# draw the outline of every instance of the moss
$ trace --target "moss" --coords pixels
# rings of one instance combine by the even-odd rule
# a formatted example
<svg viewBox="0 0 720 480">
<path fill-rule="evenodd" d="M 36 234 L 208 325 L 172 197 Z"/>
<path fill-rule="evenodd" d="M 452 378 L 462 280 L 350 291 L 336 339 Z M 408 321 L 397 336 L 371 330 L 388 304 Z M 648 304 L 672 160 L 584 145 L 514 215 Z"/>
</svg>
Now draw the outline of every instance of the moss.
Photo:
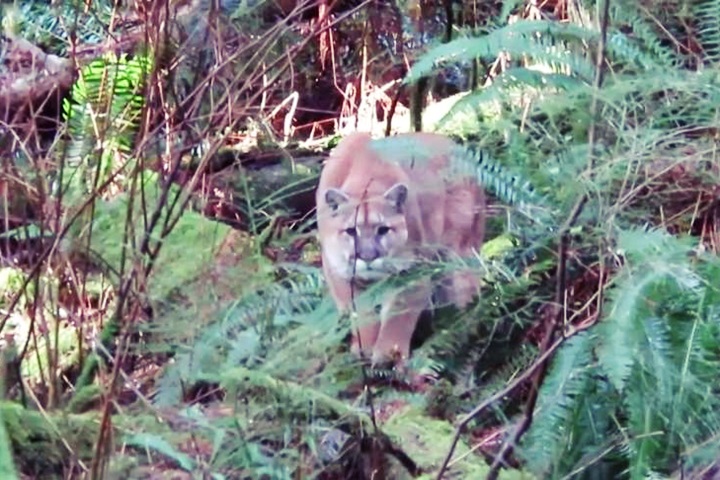
<svg viewBox="0 0 720 480">
<path fill-rule="evenodd" d="M 80 415 L 55 415 L 47 416 L 35 411 L 28 410 L 15 403 L 3 402 L 0 406 L 0 417 L 4 424 L 18 470 L 24 474 L 36 478 L 52 478 L 61 475 L 73 466 L 71 462 L 75 459 L 90 461 L 98 432 L 97 413 Z"/>
<path fill-rule="evenodd" d="M 418 463 L 424 473 L 420 478 L 425 479 L 431 479 L 435 477 L 451 445 L 456 430 L 450 423 L 425 416 L 419 408 L 409 407 L 395 414 L 383 426 L 383 430 L 414 460 Z M 474 479 L 485 478 L 490 468 L 473 453 L 465 441 L 461 439 L 458 443 L 453 457 L 454 463 L 443 478 L 463 478 Z M 501 471 L 499 478 L 508 480 L 517 479 L 529 480 L 533 477 L 526 473 L 517 471 Z"/>
</svg>

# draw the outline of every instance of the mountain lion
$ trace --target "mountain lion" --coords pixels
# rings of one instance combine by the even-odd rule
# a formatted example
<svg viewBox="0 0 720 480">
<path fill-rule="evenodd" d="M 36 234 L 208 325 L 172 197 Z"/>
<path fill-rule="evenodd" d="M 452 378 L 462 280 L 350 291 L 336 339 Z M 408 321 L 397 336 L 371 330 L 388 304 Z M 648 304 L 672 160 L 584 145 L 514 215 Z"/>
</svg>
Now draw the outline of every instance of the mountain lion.
<svg viewBox="0 0 720 480">
<path fill-rule="evenodd" d="M 319 238 L 321 244 L 323 271 L 338 310 L 346 312 L 356 309 L 363 324 L 353 333 L 352 351 L 363 356 L 370 355 L 374 365 L 391 359 L 403 361 L 410 355 L 410 342 L 421 312 L 430 308 L 433 300 L 440 298 L 464 308 L 478 291 L 479 281 L 476 273 L 466 268 L 447 273 L 435 288 L 428 278 L 411 280 L 385 294 L 379 304 L 362 305 L 360 294 L 376 281 L 393 275 L 397 279 L 416 260 L 473 256 L 482 244 L 485 220 L 485 199 L 483 191 L 471 172 L 456 168 L 451 159 L 454 152 L 462 153 L 464 149 L 446 137 L 438 134 L 416 133 L 375 140 L 365 133 L 355 133 L 341 140 L 330 156 L 322 172 L 316 194 Z"/>
</svg>

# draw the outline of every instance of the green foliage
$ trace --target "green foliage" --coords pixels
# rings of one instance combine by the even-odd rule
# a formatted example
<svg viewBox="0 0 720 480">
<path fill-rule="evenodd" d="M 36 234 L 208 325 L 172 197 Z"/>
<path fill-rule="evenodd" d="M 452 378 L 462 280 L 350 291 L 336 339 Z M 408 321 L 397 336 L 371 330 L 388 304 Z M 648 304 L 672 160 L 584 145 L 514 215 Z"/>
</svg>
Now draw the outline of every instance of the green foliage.
<svg viewBox="0 0 720 480">
<path fill-rule="evenodd" d="M 522 443 L 521 454 L 529 470 L 547 478 L 639 478 L 673 474 L 679 468 L 699 468 L 713 461 L 720 424 L 717 379 L 708 372 L 717 372 L 718 330 L 717 258 L 703 253 L 703 237 L 667 234 L 664 229 L 697 233 L 697 222 L 711 210 L 718 178 L 714 142 L 688 131 L 716 131 L 719 83 L 715 72 L 686 70 L 692 53 L 668 47 L 675 38 L 687 38 L 679 11 L 661 12 L 668 25 L 658 28 L 657 17 L 638 2 L 612 3 L 605 82 L 597 92 L 591 86 L 597 32 L 590 27 L 545 28 L 544 23 L 519 21 L 475 37 L 465 37 L 433 48 L 415 65 L 410 81 L 450 62 L 466 62 L 477 57 L 492 60 L 509 53 L 508 65 L 477 91 L 459 93 L 445 109 L 445 117 L 437 123 L 439 130 L 472 139 L 502 172 L 516 172 L 540 195 L 527 199 L 528 206 L 543 206 L 554 215 L 538 222 L 546 228 L 558 227 L 580 195 L 588 196 L 571 239 L 573 258 L 568 261 L 568 288 L 587 288 L 581 272 L 593 271 L 599 264 L 612 273 L 600 325 L 568 340 L 556 355 L 542 387 L 531 428 Z M 461 338 L 490 318 L 505 319 L 514 302 L 530 304 L 553 298 L 548 285 L 541 281 L 518 284 L 517 296 L 499 297 L 489 305 L 502 305 L 503 311 L 488 309 L 482 297 L 475 322 L 449 329 L 451 339 Z M 522 242 L 499 258 L 514 273 L 551 259 L 544 252 L 555 243 L 550 232 L 520 224 Z M 715 63 L 717 2 L 684 3 L 684 14 L 703 25 L 697 33 L 704 50 L 699 62 Z M 441 357 L 476 361 L 472 347 L 442 340 L 444 332 L 427 343 L 445 342 Z M 511 401 L 496 407 L 497 418 L 486 415 L 476 420 L 482 425 L 502 422 L 515 411 Z M 500 375 L 498 384 L 484 379 L 488 396 L 504 386 L 510 376 Z M 512 197 L 502 195 L 502 185 L 489 178 L 483 181 L 505 202 Z M 588 305 L 570 304 L 566 315 L 579 315 Z M 508 358 L 518 358 L 522 347 L 513 341 Z M 596 94 L 599 108 L 595 119 L 588 112 Z M 595 144 L 588 144 L 590 125 L 595 122 Z M 499 285 L 492 282 L 483 292 L 492 297 Z M 487 348 L 492 357 L 502 351 L 502 343 Z M 502 359 L 499 370 L 488 370 L 490 376 L 513 364 Z M 581 11 L 591 22 L 597 21 L 590 12 Z M 508 220 L 506 230 L 519 227 Z M 532 363 L 531 355 L 519 370 Z"/>
<path fill-rule="evenodd" d="M 478 59 L 500 67 L 479 73 L 490 80 L 476 90 L 447 98 L 435 128 L 465 141 L 452 155 L 454 169 L 474 176 L 494 196 L 487 241 L 480 256 L 463 264 L 483 273 L 483 294 L 466 313 L 442 307 L 433 320 L 433 330 L 415 351 L 409 367 L 440 380 L 428 393 L 408 392 L 381 385 L 372 389 L 377 426 L 432 476 L 454 436 L 451 422 L 506 386 L 536 361 L 538 330 L 556 296 L 557 231 L 581 196 L 584 206 L 571 233 L 563 299 L 566 333 L 601 309 L 600 324 L 566 340 L 553 359 L 541 389 L 530 430 L 515 449 L 521 470 L 503 470 L 500 478 L 648 478 L 708 466 L 720 448 L 719 362 L 720 348 L 720 262 L 704 250 L 714 247 L 718 174 L 716 135 L 720 109 L 718 1 L 662 2 L 651 12 L 646 2 L 612 1 L 604 84 L 595 89 L 599 2 L 578 2 L 569 22 L 528 21 L 508 15 L 528 11 L 525 1 L 503 1 L 500 14 L 483 27 L 458 31 L 451 43 L 434 45 L 411 69 L 410 82 L 452 65 L 459 71 Z M 63 109 L 67 125 L 67 151 L 54 178 L 64 215 L 86 201 L 92 203 L 58 245 L 64 255 L 85 252 L 116 286 L 140 271 L 134 296 L 153 305 L 152 323 L 113 324 L 102 344 L 112 344 L 123 327 L 139 333 L 131 353 L 145 355 L 143 366 L 167 359 L 148 399 L 154 423 L 122 405 L 126 443 L 142 453 L 121 477 L 138 477 L 145 457 L 160 457 L 187 472 L 216 476 L 291 478 L 355 461 L 344 448 L 375 435 L 363 373 L 344 345 L 352 323 L 331 308 L 317 267 L 275 264 L 263 256 L 267 250 L 286 252 L 297 237 L 274 238 L 289 196 L 312 188 L 315 176 L 308 172 L 294 184 L 268 183 L 243 171 L 232 185 L 249 232 L 231 269 L 217 259 L 220 243 L 230 235 L 229 229 L 180 206 L 191 194 L 148 171 L 137 153 L 145 91 L 148 72 L 155 67 L 150 54 L 116 58 L 109 55 L 86 66 Z M 223 135 L 237 131 L 238 119 L 219 125 L 218 105 L 247 105 L 277 77 L 298 88 L 276 61 L 303 37 L 297 30 L 261 23 L 262 12 L 247 2 L 221 2 L 218 12 L 203 4 L 182 26 L 187 34 L 171 95 L 199 106 L 182 120 L 203 133 L 201 153 Z M 464 478 L 482 478 L 490 469 L 475 452 L 485 447 L 487 431 L 511 431 L 523 407 L 525 390 L 509 394 L 469 424 L 450 472 Z M 66 460 L 61 438 L 36 415 L 29 413 L 32 438 L 19 425 L 20 409 L 1 413 L 21 472 L 59 471 Z M 37 17 L 36 40 L 62 52 L 66 26 L 51 22 L 39 2 L 31 2 Z M 374 292 L 458 268 L 458 260 L 444 260 L 425 264 Z M 377 143 L 383 154 L 398 161 L 423 157 L 418 146 L 388 139 Z M 24 274 L 13 267 L 0 270 L 0 302 L 16 292 Z M 92 384 L 72 397 L 70 409 L 84 409 L 106 391 Z M 228 26 L 253 18 L 222 45 L 205 41 Z M 108 6 L 101 4 L 93 23 L 76 31 L 87 41 L 97 25 L 108 22 Z M 373 381 L 396 379 L 395 374 L 368 372 Z M 17 229 L 2 232 L 2 239 L 23 240 Z M 206 159 L 201 154 L 182 166 L 196 169 Z M 44 293 L 61 287 L 43 280 L 37 284 Z M 168 410 L 173 421 L 157 422 L 155 416 Z M 92 274 L 84 292 L 98 291 Z M 234 15 L 209 24 L 214 13 Z M 599 297 L 599 272 L 608 286 Z M 96 440 L 96 424 L 82 437 Z M 195 405 L 180 411 L 179 404 L 190 399 Z M 200 447 L 188 454 L 186 442 Z"/>
<path fill-rule="evenodd" d="M 317 272 L 300 277 L 297 281 L 289 278 L 284 282 L 270 285 L 255 291 L 251 290 L 239 300 L 232 303 L 220 311 L 221 320 L 203 329 L 198 338 L 189 338 L 192 344 L 178 350 L 175 364 L 168 368 L 160 382 L 160 390 L 156 401 L 163 406 L 177 403 L 181 397 L 181 385 L 188 381 L 194 382 L 202 380 L 219 381 L 218 373 L 243 366 L 261 368 L 269 356 L 277 357 L 288 329 L 299 324 L 308 323 L 322 297 L 323 285 Z M 303 368 L 303 363 L 296 363 L 298 368 Z M 306 338 L 301 345 L 306 347 Z M 272 368 L 272 362 L 265 367 Z"/>
<path fill-rule="evenodd" d="M 116 183 L 122 183 L 123 178 L 132 174 L 134 164 L 127 158 L 132 152 L 144 102 L 145 83 L 152 66 L 149 56 L 139 56 L 129 59 L 124 55 L 118 58 L 113 53 L 94 61 L 83 68 L 78 79 L 74 84 L 70 99 L 64 99 L 63 112 L 71 139 L 67 151 L 67 161 L 70 168 L 60 172 L 63 190 L 69 186 L 71 195 L 84 195 L 115 179 Z"/>
<path fill-rule="evenodd" d="M 9 480 L 15 480 L 17 476 L 13 460 L 11 444 L 8 437 L 5 426 L 2 409 L 0 409 L 0 474 L 2 478 L 6 478 Z M 2 379 L 0 379 L 0 391 L 4 390 L 4 387 Z"/>
<path fill-rule="evenodd" d="M 8 267 L 2 267 L 0 270 L 0 306 L 6 307 L 8 302 L 18 295 L 22 295 L 24 300 L 32 295 L 32 291 L 30 291 L 30 296 L 21 290 L 26 280 L 26 276 L 22 270 L 18 268 Z M 21 304 L 24 305 L 25 301 L 21 301 Z"/>
<path fill-rule="evenodd" d="M 543 384 L 541 392 L 541 403 L 536 410 L 533 427 L 525 440 L 527 450 L 525 454 L 531 471 L 560 474 L 564 471 L 571 471 L 573 466 L 582 459 L 584 455 L 592 451 L 589 446 L 593 447 L 595 454 L 601 453 L 607 446 L 606 441 L 612 437 L 604 437 L 604 430 L 610 427 L 607 414 L 611 412 L 610 393 L 607 388 L 597 392 L 592 392 L 596 388 L 592 379 L 598 373 L 592 363 L 591 334 L 581 333 L 570 339 L 554 359 L 551 373 Z M 595 420 L 600 426 L 595 430 L 587 428 L 587 422 Z M 603 418 L 585 418 L 587 414 L 597 411 L 595 417 L 606 416 Z M 594 404 L 588 402 L 590 394 L 596 394 Z M 572 443 L 581 438 L 584 442 L 576 447 Z"/>
<path fill-rule="evenodd" d="M 715 65 L 720 61 L 720 3 L 716 0 L 702 0 L 694 3 L 693 8 L 693 15 L 697 20 L 698 28 L 698 32 L 703 50 L 703 56 L 706 62 Z"/>
<path fill-rule="evenodd" d="M 195 465 L 192 459 L 187 455 L 178 451 L 169 443 L 162 438 L 156 435 L 144 433 L 136 433 L 125 438 L 125 442 L 131 447 L 154 451 L 170 459 L 186 471 L 192 471 Z"/>
<path fill-rule="evenodd" d="M 470 156 L 477 159 L 477 180 L 490 193 L 506 204 L 515 208 L 529 218 L 548 228 L 553 228 L 556 224 L 551 207 L 546 200 L 536 192 L 535 188 L 527 178 L 523 178 L 520 174 L 512 173 L 505 167 L 490 158 L 486 152 L 470 149 Z M 465 154 L 456 159 L 456 163 L 460 163 L 468 155 Z"/>
<path fill-rule="evenodd" d="M 428 367 L 439 373 L 443 372 L 453 377 L 471 375 L 481 378 L 488 376 L 494 369 L 508 361 L 518 353 L 515 347 L 520 332 L 532 322 L 534 304 L 525 304 L 524 297 L 535 280 L 515 276 L 507 270 L 501 272 L 497 265 L 486 265 L 483 294 L 473 309 L 463 314 L 448 315 L 435 319 L 435 333 L 422 347 L 417 356 L 428 355 L 438 362 Z"/>
<path fill-rule="evenodd" d="M 56 415 L 48 416 L 35 411 L 30 411 L 15 403 L 3 402 L 0 406 L 0 414 L 8 437 L 13 449 L 13 456 L 18 470 L 39 477 L 50 478 L 61 475 L 64 469 L 69 466 L 71 460 L 68 447 L 77 458 L 87 461 L 91 458 L 93 444 L 98 432 L 98 415 L 94 413 L 79 415 Z"/>
<path fill-rule="evenodd" d="M 638 344 L 645 341 L 658 342 L 650 346 L 654 352 L 662 353 L 668 346 L 658 334 L 662 336 L 654 322 L 646 324 L 637 321 L 638 317 L 652 319 L 654 308 L 652 297 L 659 297 L 664 293 L 662 288 L 667 282 L 674 283 L 679 293 L 685 299 L 699 288 L 703 288 L 701 280 L 686 261 L 693 248 L 691 239 L 677 240 L 659 231 L 645 233 L 639 230 L 621 232 L 618 242 L 619 249 L 631 262 L 616 279 L 624 288 L 612 290 L 612 301 L 609 317 L 598 329 L 602 339 L 598 353 L 599 362 L 606 371 L 610 381 L 617 390 L 622 392 L 625 386 L 638 353 Z"/>
<path fill-rule="evenodd" d="M 717 321 L 720 293 L 715 280 L 720 264 L 716 257 L 694 254 L 692 238 L 675 238 L 659 230 L 647 231 L 635 230 L 619 232 L 618 251 L 627 262 L 609 290 L 606 318 L 592 333 L 582 333 L 570 339 L 555 358 L 551 371 L 543 386 L 534 424 L 526 440 L 524 453 L 533 471 L 552 473 L 553 478 L 589 467 L 588 459 L 598 463 L 594 468 L 629 471 L 629 478 L 645 478 L 654 473 L 668 475 L 682 463 L 688 466 L 702 463 L 717 446 L 715 440 L 720 432 L 720 404 L 715 393 L 720 385 L 715 374 L 720 366 L 716 353 L 720 339 Z"/>
<path fill-rule="evenodd" d="M 447 422 L 428 418 L 415 408 L 409 407 L 398 413 L 384 426 L 387 433 L 401 445 L 411 457 L 419 460 L 424 471 L 433 472 L 439 467 L 449 446 L 455 430 Z M 488 466 L 478 461 L 471 453 L 469 446 L 463 442 L 459 448 L 458 455 L 460 460 L 454 464 L 448 473 L 448 478 L 485 478 L 489 470 Z M 531 480 L 533 476 L 527 473 L 514 471 L 503 471 L 498 478 L 504 480 Z M 419 478 L 424 479 L 436 478 L 430 474 L 425 474 Z"/>
<path fill-rule="evenodd" d="M 506 52 L 512 56 L 521 56 L 525 55 L 535 58 L 541 58 L 551 66 L 570 66 L 568 62 L 576 62 L 576 67 L 573 71 L 587 81 L 592 79 L 593 70 L 590 62 L 577 62 L 578 57 L 574 57 L 568 52 L 555 47 L 554 43 L 571 42 L 588 42 L 596 39 L 597 33 L 572 24 L 561 24 L 549 21 L 520 21 L 499 28 L 484 36 L 459 38 L 435 47 L 422 57 L 413 67 L 407 81 L 413 81 L 430 73 L 438 63 L 448 61 L 468 61 L 477 57 L 494 60 L 500 52 Z M 553 43 L 547 43 L 543 38 L 553 38 Z"/>
<path fill-rule="evenodd" d="M 136 478 L 142 476 L 149 466 L 153 466 L 158 462 L 167 463 L 181 471 L 192 473 L 201 471 L 210 478 L 224 478 L 235 475 L 245 478 L 266 475 L 270 479 L 285 479 L 290 478 L 288 469 L 262 444 L 262 439 L 252 438 L 250 424 L 253 419 L 246 417 L 248 410 L 237 410 L 235 418 L 214 418 L 213 414 L 197 406 L 189 406 L 174 413 L 175 420 L 171 426 L 157 420 L 156 416 L 147 414 L 122 417 L 123 441 L 129 448 L 124 450 L 124 454 L 115 455 L 110 470 L 110 478 Z M 198 450 L 189 451 L 184 447 L 190 443 L 202 447 L 204 455 L 197 455 Z M 288 450 L 283 456 L 297 458 Z M 263 422 L 264 428 L 269 425 Z"/>
<path fill-rule="evenodd" d="M 49 2 L 42 0 L 25 0 L 21 2 L 14 2 L 11 7 L 7 2 L 3 5 L 5 17 L 3 24 L 5 29 L 43 47 L 47 51 L 67 58 L 71 37 L 83 44 L 101 44 L 106 35 L 113 15 L 113 2 L 97 1 L 88 4 L 79 0 L 56 2 Z"/>
<path fill-rule="evenodd" d="M 220 380 L 233 397 L 244 397 L 251 396 L 253 400 L 262 404 L 276 404 L 277 412 L 288 419 L 296 421 L 304 417 L 310 419 L 317 417 L 333 420 L 341 417 L 354 419 L 361 425 L 369 429 L 372 420 L 365 414 L 313 387 L 300 385 L 290 381 L 281 381 L 264 373 L 244 368 L 236 368 L 232 370 L 222 372 L 221 376 L 213 375 L 206 375 L 206 379 L 215 380 Z"/>
<path fill-rule="evenodd" d="M 666 67 L 671 67 L 677 64 L 678 60 L 676 53 L 665 44 L 660 37 L 652 16 L 636 2 L 631 0 L 625 0 L 617 2 L 612 2 L 610 8 L 613 26 L 625 26 L 632 31 L 632 40 L 625 34 L 615 30 L 608 38 L 609 48 L 625 51 L 624 55 L 628 60 L 637 61 L 644 67 L 655 65 Z"/>
</svg>

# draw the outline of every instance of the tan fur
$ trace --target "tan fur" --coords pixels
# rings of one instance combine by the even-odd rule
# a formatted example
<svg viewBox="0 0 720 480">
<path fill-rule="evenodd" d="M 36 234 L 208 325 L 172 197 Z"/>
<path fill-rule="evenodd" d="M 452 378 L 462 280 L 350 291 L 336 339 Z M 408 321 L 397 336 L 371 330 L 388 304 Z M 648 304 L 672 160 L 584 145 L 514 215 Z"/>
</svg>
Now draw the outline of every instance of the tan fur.
<svg viewBox="0 0 720 480">
<path fill-rule="evenodd" d="M 433 287 L 427 279 L 413 282 L 386 295 L 380 303 L 378 320 L 374 304 L 357 303 L 360 293 L 375 281 L 401 271 L 419 257 L 458 255 L 462 257 L 470 257 L 482 244 L 485 223 L 483 190 L 471 176 L 451 171 L 448 156 L 458 146 L 448 138 L 440 135 L 424 133 L 407 134 L 380 140 L 372 140 L 368 134 L 356 133 L 344 138 L 333 151 L 322 172 L 316 195 L 318 228 L 322 250 L 323 270 L 331 293 L 340 311 L 349 311 L 355 306 L 363 323 L 353 336 L 352 347 L 355 353 L 371 354 L 374 363 L 398 357 L 405 360 L 409 356 L 411 339 L 421 312 L 429 308 Z M 471 301 L 479 286 L 478 278 L 471 270 L 455 271 L 443 281 L 443 296 L 461 308 Z"/>
</svg>

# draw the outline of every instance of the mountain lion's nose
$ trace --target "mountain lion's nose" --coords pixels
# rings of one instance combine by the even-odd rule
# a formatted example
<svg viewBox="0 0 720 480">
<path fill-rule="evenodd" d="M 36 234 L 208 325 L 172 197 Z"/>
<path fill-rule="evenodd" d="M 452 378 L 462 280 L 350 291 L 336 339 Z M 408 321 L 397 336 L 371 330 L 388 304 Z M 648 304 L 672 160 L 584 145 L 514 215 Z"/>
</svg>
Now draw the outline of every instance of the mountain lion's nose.
<svg viewBox="0 0 720 480">
<path fill-rule="evenodd" d="M 360 246 L 357 251 L 356 258 L 364 261 L 369 263 L 377 259 L 380 255 L 376 248 L 368 247 L 362 248 L 364 247 Z"/>
</svg>

